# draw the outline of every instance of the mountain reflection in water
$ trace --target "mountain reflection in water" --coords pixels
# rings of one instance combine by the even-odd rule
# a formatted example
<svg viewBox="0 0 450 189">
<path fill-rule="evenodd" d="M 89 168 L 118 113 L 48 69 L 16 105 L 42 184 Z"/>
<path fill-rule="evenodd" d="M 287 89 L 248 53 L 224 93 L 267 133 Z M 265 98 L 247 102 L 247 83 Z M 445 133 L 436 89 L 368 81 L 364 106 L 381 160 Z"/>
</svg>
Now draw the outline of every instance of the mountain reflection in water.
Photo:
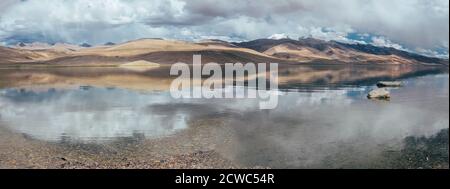
<svg viewBox="0 0 450 189">
<path fill-rule="evenodd" d="M 277 94 L 279 98 L 278 108 L 271 110 L 259 110 L 258 99 L 172 99 L 168 91 L 142 91 L 119 88 L 103 87 L 63 88 L 46 88 L 32 89 L 8 88 L 0 89 L 0 126 L 7 128 L 14 132 L 22 133 L 34 139 L 53 142 L 68 141 L 94 143 L 112 141 L 122 137 L 140 137 L 146 139 L 165 137 L 175 137 L 180 133 L 193 129 L 192 120 L 207 120 L 212 117 L 224 121 L 224 132 L 229 132 L 230 142 L 225 145 L 217 141 L 216 150 L 225 157 L 248 166 L 264 165 L 281 168 L 293 167 L 345 167 L 349 165 L 356 166 L 355 161 L 366 165 L 388 149 L 400 149 L 405 137 L 431 137 L 449 126 L 448 74 L 439 74 L 408 78 L 404 80 L 405 86 L 401 88 L 391 89 L 392 98 L 389 102 L 367 100 L 365 94 L 376 86 L 361 84 L 329 88 L 323 85 L 309 85 L 300 87 L 286 88 Z"/>
</svg>

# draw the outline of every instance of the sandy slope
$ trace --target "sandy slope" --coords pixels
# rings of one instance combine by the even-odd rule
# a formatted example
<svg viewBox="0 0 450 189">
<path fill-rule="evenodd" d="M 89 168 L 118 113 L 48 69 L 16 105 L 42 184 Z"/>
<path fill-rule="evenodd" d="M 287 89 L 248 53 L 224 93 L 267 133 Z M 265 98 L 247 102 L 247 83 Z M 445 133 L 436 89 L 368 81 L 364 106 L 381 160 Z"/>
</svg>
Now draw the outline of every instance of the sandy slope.
<svg viewBox="0 0 450 189">
<path fill-rule="evenodd" d="M 290 40 L 290 39 L 276 41 L 264 40 L 258 40 L 242 43 L 229 43 L 225 41 L 215 40 L 205 40 L 197 42 L 157 39 L 140 39 L 119 44 L 107 46 L 98 46 L 86 48 L 68 44 L 62 44 L 48 45 L 40 43 L 26 44 L 21 44 L 13 48 L 0 47 L 0 63 L 30 63 L 44 65 L 85 66 L 114 66 L 140 60 L 162 64 L 170 64 L 178 62 L 191 63 L 193 54 L 200 54 L 204 63 L 211 62 L 224 63 L 233 62 L 254 62 L 258 63 L 262 62 L 295 63 L 313 62 L 344 63 L 373 63 L 396 64 L 420 64 L 420 62 L 397 55 L 387 55 L 373 54 L 360 51 L 341 45 L 314 39 L 308 39 L 301 41 Z"/>
<path fill-rule="evenodd" d="M 73 53 L 79 55 L 91 55 L 114 56 L 132 56 L 154 52 L 169 51 L 190 51 L 213 50 L 223 50 L 245 52 L 261 56 L 268 56 L 264 54 L 250 49 L 234 47 L 230 45 L 223 43 L 207 43 L 203 42 L 195 43 L 183 41 L 170 40 L 154 39 L 140 39 L 112 46 L 106 46 L 90 48 L 85 48 Z"/>
<path fill-rule="evenodd" d="M 348 63 L 353 62 L 388 62 L 392 64 L 414 64 L 419 62 L 411 60 L 406 59 L 395 55 L 375 55 L 362 52 L 359 52 L 347 49 L 342 49 L 329 47 L 321 51 L 313 48 L 300 46 L 289 43 L 274 46 L 263 52 L 265 54 L 279 58 L 297 61 L 301 62 L 305 62 L 318 59 L 329 60 L 337 60 Z"/>
<path fill-rule="evenodd" d="M 225 42 L 209 41 L 204 41 L 196 43 L 183 41 L 154 39 L 141 39 L 110 46 L 100 46 L 88 48 L 75 47 L 67 44 L 57 44 L 52 46 L 38 45 L 32 45 L 21 47 L 15 49 L 9 48 L 4 48 L 10 51 L 14 51 L 13 57 L 5 50 L 1 49 L 0 52 L 6 63 L 17 62 L 34 62 L 44 64 L 52 64 L 76 66 L 89 65 L 118 65 L 140 60 L 159 63 L 170 63 L 181 62 L 192 63 L 192 54 L 201 54 L 209 62 L 216 62 L 220 63 L 231 62 L 283 62 L 283 60 L 249 49 L 236 47 Z"/>
<path fill-rule="evenodd" d="M 18 49 L 3 47 L 0 46 L 0 64 L 5 63 L 26 62 L 33 62 L 38 61 L 49 60 L 60 55 L 56 52 L 45 50 L 32 50 Z"/>
</svg>

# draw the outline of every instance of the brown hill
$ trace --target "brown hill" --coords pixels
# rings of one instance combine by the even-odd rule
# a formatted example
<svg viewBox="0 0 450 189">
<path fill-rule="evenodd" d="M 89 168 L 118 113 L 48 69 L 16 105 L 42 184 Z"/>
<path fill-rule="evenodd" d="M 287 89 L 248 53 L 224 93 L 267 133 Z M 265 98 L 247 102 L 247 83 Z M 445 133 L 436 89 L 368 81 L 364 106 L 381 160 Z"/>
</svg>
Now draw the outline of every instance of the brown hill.
<svg viewBox="0 0 450 189">
<path fill-rule="evenodd" d="M 179 62 L 191 63 L 193 54 L 201 54 L 203 63 L 212 62 L 222 63 L 247 62 L 310 63 L 353 63 L 412 64 L 421 64 L 448 65 L 448 60 L 427 57 L 390 48 L 376 47 L 369 45 L 354 45 L 308 38 L 299 40 L 285 39 L 261 39 L 239 43 L 231 43 L 219 40 L 205 40 L 197 42 L 157 39 L 139 39 L 120 44 L 97 46 L 86 48 L 68 44 L 59 44 L 50 46 L 21 44 L 15 48 L 0 47 L 0 57 L 1 63 L 21 63 L 63 65 L 89 65 L 93 66 L 100 65 L 118 65 L 141 60 L 163 64 L 169 64 Z"/>
<path fill-rule="evenodd" d="M 35 52 L 27 50 L 13 49 L 14 48 L 2 47 L 0 45 L 0 64 L 12 63 L 23 62 L 33 62 L 37 60 L 43 60 L 50 56 L 46 53 L 43 53 Z"/>
<path fill-rule="evenodd" d="M 237 47 L 233 45 L 221 42 L 213 41 L 195 43 L 182 41 L 155 39 L 143 39 L 110 46 L 103 46 L 88 48 L 83 48 L 73 51 L 67 51 L 64 56 L 56 56 L 52 59 L 36 62 L 43 64 L 85 65 L 116 65 L 133 61 L 143 60 L 163 64 L 169 64 L 179 62 L 192 63 L 192 55 L 197 54 L 202 55 L 202 63 L 215 62 L 219 63 L 238 62 L 287 62 L 289 61 L 274 57 L 249 49 Z M 48 50 L 53 52 L 56 50 Z"/>
<path fill-rule="evenodd" d="M 392 48 L 382 47 L 377 47 L 372 45 L 356 44 L 348 44 L 331 41 L 325 41 L 312 38 L 303 38 L 298 40 L 288 39 L 259 39 L 257 40 L 233 44 L 240 47 L 252 49 L 267 55 L 283 59 L 301 62 L 317 61 L 317 60 L 342 62 L 349 63 L 373 63 L 396 64 L 444 64 L 448 65 L 448 60 L 423 56 Z"/>
</svg>

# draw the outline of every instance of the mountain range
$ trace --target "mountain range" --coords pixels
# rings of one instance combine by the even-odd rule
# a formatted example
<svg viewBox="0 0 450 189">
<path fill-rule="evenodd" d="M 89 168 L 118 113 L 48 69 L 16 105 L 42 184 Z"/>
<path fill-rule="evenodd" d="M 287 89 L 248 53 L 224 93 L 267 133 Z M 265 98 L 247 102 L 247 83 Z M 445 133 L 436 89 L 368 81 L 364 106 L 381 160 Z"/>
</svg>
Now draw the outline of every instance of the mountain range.
<svg viewBox="0 0 450 189">
<path fill-rule="evenodd" d="M 21 43 L 11 47 L 0 47 L 0 64 L 17 64 L 24 63 L 28 64 L 71 65 L 117 65 L 140 60 L 162 64 L 169 64 L 179 62 L 192 63 L 192 54 L 202 54 L 202 63 L 213 62 L 221 63 L 250 62 L 271 62 L 295 64 L 386 64 L 409 65 L 449 65 L 448 59 L 435 58 L 387 47 L 380 47 L 367 44 L 351 44 L 334 41 L 326 41 L 312 38 L 290 39 L 260 39 L 244 42 L 230 42 L 219 40 L 205 40 L 194 42 L 149 38 L 130 41 L 119 44 L 109 43 L 99 46 L 92 46 L 86 43 L 79 45 L 60 43 L 51 45 L 43 43 Z"/>
</svg>

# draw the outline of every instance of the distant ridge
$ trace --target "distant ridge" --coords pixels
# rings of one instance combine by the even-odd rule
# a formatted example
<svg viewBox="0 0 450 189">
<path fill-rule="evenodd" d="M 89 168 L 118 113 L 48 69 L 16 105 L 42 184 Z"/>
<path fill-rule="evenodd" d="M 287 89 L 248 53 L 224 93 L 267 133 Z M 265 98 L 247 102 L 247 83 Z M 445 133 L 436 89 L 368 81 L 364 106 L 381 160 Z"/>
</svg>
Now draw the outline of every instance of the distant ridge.
<svg viewBox="0 0 450 189">
<path fill-rule="evenodd" d="M 192 54 L 202 54 L 205 61 L 221 63 L 234 62 L 272 62 L 296 64 L 308 63 L 313 64 L 385 64 L 408 65 L 443 65 L 448 66 L 448 59 L 429 57 L 387 47 L 381 47 L 365 44 L 350 44 L 333 41 L 327 41 L 311 38 L 291 39 L 287 38 L 277 39 L 260 39 L 244 42 L 230 42 L 214 39 L 210 39 L 194 42 L 175 40 L 169 40 L 157 38 L 143 38 L 117 44 L 109 42 L 99 46 L 92 46 L 87 43 L 76 45 L 61 43 L 51 45 L 44 43 L 20 43 L 11 48 L 0 48 L 0 63 L 29 63 L 82 65 L 103 64 L 114 65 L 132 61 L 141 60 L 158 63 L 169 64 L 179 62 L 192 62 Z"/>
<path fill-rule="evenodd" d="M 332 60 L 339 60 L 347 62 L 359 62 L 363 61 L 370 62 L 374 62 L 391 61 L 399 64 L 404 63 L 414 64 L 415 63 L 442 64 L 448 65 L 448 60 L 433 57 L 429 57 L 392 48 L 386 47 L 380 47 L 368 44 L 351 44 L 334 41 L 327 41 L 311 38 L 302 38 L 298 40 L 286 38 L 282 39 L 259 39 L 251 41 L 232 44 L 244 48 L 248 48 L 274 56 L 288 59 L 303 58 L 308 59 L 308 57 Z"/>
<path fill-rule="evenodd" d="M 83 43 L 78 46 L 83 47 L 89 48 L 87 47 L 91 47 L 93 46 L 87 43 Z"/>
<path fill-rule="evenodd" d="M 111 46 L 116 44 L 112 42 L 108 42 L 103 45 L 107 46 Z"/>
<path fill-rule="evenodd" d="M 336 42 L 343 46 L 356 50 L 367 53 L 378 55 L 396 55 L 407 58 L 413 59 L 419 62 L 445 64 L 446 60 L 448 65 L 448 60 L 438 58 L 434 57 L 429 57 L 409 52 L 400 50 L 390 47 L 380 47 L 368 44 L 350 44 Z"/>
</svg>

